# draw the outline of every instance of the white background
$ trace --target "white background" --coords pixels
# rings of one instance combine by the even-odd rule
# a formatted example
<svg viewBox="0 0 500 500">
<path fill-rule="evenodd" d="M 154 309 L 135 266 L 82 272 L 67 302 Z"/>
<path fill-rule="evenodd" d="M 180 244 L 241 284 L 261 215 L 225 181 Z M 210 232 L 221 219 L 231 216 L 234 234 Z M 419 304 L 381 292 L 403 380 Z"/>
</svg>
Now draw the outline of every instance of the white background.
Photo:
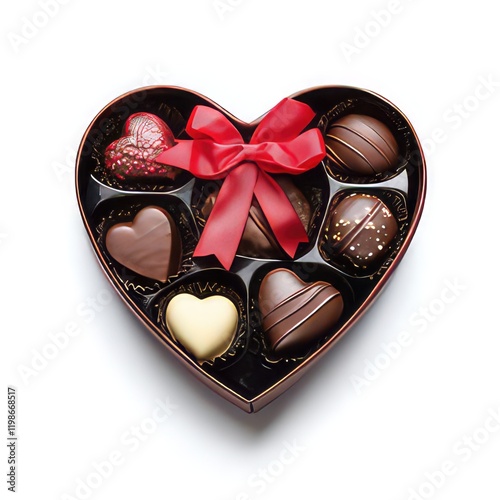
<svg viewBox="0 0 500 500">
<path fill-rule="evenodd" d="M 306 1 L 220 0 L 119 2 L 98 0 L 49 2 L 50 16 L 43 14 L 43 0 L 23 0 L 2 6 L 0 47 L 2 66 L 0 221 L 2 379 L 0 413 L 6 414 L 7 385 L 18 388 L 18 499 L 120 498 L 233 500 L 238 498 L 279 499 L 328 498 L 386 500 L 500 498 L 500 423 L 499 364 L 498 291 L 498 220 L 500 81 L 498 16 L 487 0 L 464 3 L 423 0 Z M 73 157 L 86 127 L 103 106 L 118 95 L 146 84 L 178 85 L 200 91 L 245 121 L 258 117 L 285 96 L 314 85 L 345 84 L 371 89 L 390 99 L 409 117 L 426 147 L 429 179 L 426 209 L 411 247 L 384 293 L 361 321 L 303 380 L 260 413 L 247 415 L 201 385 L 137 322 L 108 284 L 94 257 L 76 206 Z M 383 348 L 404 332 L 412 339 L 388 363 Z M 54 354 L 51 338 L 75 324 L 78 330 L 66 346 Z M 0 453 L 2 498 L 6 491 L 7 447 Z M 168 418 L 157 402 L 171 405 Z M 141 440 L 132 435 L 142 425 Z"/>
</svg>

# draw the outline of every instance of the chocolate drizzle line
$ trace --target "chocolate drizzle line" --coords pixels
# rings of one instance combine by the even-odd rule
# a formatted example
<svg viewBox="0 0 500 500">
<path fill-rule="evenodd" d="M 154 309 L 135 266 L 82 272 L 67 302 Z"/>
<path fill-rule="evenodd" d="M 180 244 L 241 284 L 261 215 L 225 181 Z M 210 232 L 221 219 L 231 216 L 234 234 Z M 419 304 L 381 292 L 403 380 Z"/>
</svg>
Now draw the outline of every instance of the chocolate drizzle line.
<svg viewBox="0 0 500 500">
<path fill-rule="evenodd" d="M 363 230 L 368 223 L 375 218 L 376 214 L 382 210 L 383 206 L 381 200 L 376 200 L 376 205 L 361 219 L 359 223 L 352 227 L 350 229 L 344 236 L 341 240 L 332 245 L 333 251 L 341 253 L 349 246 L 350 246 L 355 239 Z"/>
<path fill-rule="evenodd" d="M 386 138 L 381 135 L 377 130 L 372 127 L 367 123 L 362 123 L 367 127 L 371 129 L 374 133 L 380 137 L 380 138 L 396 156 L 397 152 L 386 139 Z M 389 165 L 390 163 L 385 154 L 381 151 L 380 152 L 386 159 L 388 163 Z"/>
<path fill-rule="evenodd" d="M 338 164 L 340 168 L 342 168 L 347 171 L 349 171 L 349 167 L 331 147 L 330 145 L 326 144 L 325 144 L 327 151 L 331 154 L 329 155 L 335 157 L 330 159 L 334 160 Z M 333 136 L 327 135 L 327 137 L 329 137 L 333 138 Z"/>
<path fill-rule="evenodd" d="M 383 156 L 389 167 L 391 163 L 389 159 L 385 153 L 372 141 L 368 137 L 364 136 L 359 132 L 354 129 L 343 124 L 334 124 L 331 128 L 336 127 L 344 129 L 354 134 L 374 148 L 382 156 Z M 362 122 L 361 125 L 366 127 L 375 133 L 396 155 L 396 153 L 391 146 L 387 143 L 386 139 L 379 134 L 375 129 L 368 124 Z M 335 138 L 328 133 L 328 137 Z"/>
<path fill-rule="evenodd" d="M 364 160 L 367 165 L 371 168 L 374 174 L 378 173 L 377 172 L 373 166 L 368 158 L 360 151 L 350 144 L 335 135 L 327 134 L 327 137 L 341 144 Z"/>
<path fill-rule="evenodd" d="M 264 330 L 267 332 L 295 314 L 299 310 L 304 308 L 313 301 L 316 297 L 329 288 L 333 288 L 329 284 L 321 282 L 316 282 L 293 294 L 276 306 L 274 310 L 269 313 L 266 317 L 275 312 L 291 301 L 300 297 L 310 291 L 314 286 L 319 288 L 309 297 L 307 297 L 298 304 L 296 306 L 294 310 L 286 314 Z M 327 297 L 321 302 L 307 315 L 300 320 L 291 328 L 283 333 L 276 342 L 276 346 L 286 337 L 291 333 L 296 330 L 309 319 L 318 311 L 328 303 L 341 294 L 336 289 L 335 292 Z"/>
<path fill-rule="evenodd" d="M 341 144 L 356 154 L 366 162 L 373 172 L 375 175 L 377 172 L 370 161 L 357 149 L 355 147 L 336 136 L 330 134 L 330 133 L 326 135 L 328 136 L 327 137 Z M 365 141 L 371 144 L 368 140 Z"/>
</svg>

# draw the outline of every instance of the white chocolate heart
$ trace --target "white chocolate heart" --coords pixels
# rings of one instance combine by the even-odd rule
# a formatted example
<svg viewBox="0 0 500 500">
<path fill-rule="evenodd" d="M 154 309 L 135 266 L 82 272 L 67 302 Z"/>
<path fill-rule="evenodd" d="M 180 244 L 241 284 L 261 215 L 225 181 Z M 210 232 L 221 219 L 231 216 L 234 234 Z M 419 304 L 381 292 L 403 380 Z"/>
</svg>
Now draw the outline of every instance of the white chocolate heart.
<svg viewBox="0 0 500 500">
<path fill-rule="evenodd" d="M 212 360 L 226 352 L 232 343 L 238 327 L 238 312 L 232 301 L 220 295 L 211 296 L 201 300 L 190 294 L 183 293 L 175 296 L 168 304 L 166 310 L 166 324 L 172 336 L 200 361 Z"/>
</svg>

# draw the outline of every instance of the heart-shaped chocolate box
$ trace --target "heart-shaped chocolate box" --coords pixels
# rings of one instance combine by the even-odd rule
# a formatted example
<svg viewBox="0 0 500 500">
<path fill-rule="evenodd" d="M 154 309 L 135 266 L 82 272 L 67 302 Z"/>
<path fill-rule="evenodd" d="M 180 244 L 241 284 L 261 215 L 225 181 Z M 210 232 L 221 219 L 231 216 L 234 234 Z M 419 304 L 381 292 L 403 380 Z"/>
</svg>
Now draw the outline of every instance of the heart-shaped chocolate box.
<svg viewBox="0 0 500 500">
<path fill-rule="evenodd" d="M 391 168 L 368 175 L 358 175 L 335 165 L 344 161 L 327 144 L 327 156 L 315 167 L 294 177 L 310 207 L 310 221 L 307 228 L 308 243 L 301 243 L 294 257 L 262 258 L 237 255 L 228 271 L 213 257 L 192 257 L 208 217 L 205 212 L 207 201 L 220 187 L 223 181 L 206 181 L 183 171 L 172 180 L 167 173 L 162 179 L 143 177 L 125 179 L 109 174 L 105 167 L 106 148 L 123 137 L 126 121 L 137 112 L 150 113 L 167 124 L 176 139 L 190 139 L 184 128 L 194 108 L 199 105 L 218 110 L 234 125 L 245 141 L 249 140 L 261 120 L 245 124 L 202 95 L 177 87 L 157 86 L 136 90 L 120 97 L 105 107 L 90 124 L 82 140 L 76 161 L 76 190 L 82 218 L 102 268 L 124 301 L 163 344 L 198 378 L 219 394 L 247 412 L 258 411 L 291 386 L 341 338 L 373 302 L 404 255 L 414 234 L 423 209 L 426 183 L 425 163 L 421 147 L 411 124 L 393 104 L 372 92 L 356 88 L 336 86 L 314 88 L 297 93 L 289 98 L 308 105 L 315 115 L 308 128 L 318 128 L 326 141 L 335 123 L 351 133 L 351 128 L 342 125 L 342 118 L 352 115 L 368 116 L 384 123 L 397 143 L 397 159 Z M 304 351 L 287 355 L 274 353 L 265 339 L 259 300 L 259 291 L 264 278 L 279 269 L 293 271 L 291 293 L 320 281 L 323 290 L 331 284 L 343 299 L 343 311 L 328 331 L 315 336 Z M 224 354 L 212 360 L 201 362 L 179 343 L 167 327 L 166 310 L 172 297 L 186 292 L 201 299 L 218 294 L 232 301 L 238 311 L 238 326 L 230 347 Z M 116 260 L 106 246 L 106 236 L 112 227 L 134 227 L 134 218 L 145 207 L 156 207 L 155 217 L 165 217 L 165 228 L 176 232 L 182 250 L 172 249 L 181 263 L 176 273 L 165 280 L 139 274 Z M 332 241 L 334 220 L 340 207 L 354 198 L 373 199 L 393 216 L 395 231 L 379 259 L 368 266 L 359 265 Z M 352 232 L 346 245 L 364 244 Z M 166 271 L 173 262 L 165 262 Z"/>
</svg>

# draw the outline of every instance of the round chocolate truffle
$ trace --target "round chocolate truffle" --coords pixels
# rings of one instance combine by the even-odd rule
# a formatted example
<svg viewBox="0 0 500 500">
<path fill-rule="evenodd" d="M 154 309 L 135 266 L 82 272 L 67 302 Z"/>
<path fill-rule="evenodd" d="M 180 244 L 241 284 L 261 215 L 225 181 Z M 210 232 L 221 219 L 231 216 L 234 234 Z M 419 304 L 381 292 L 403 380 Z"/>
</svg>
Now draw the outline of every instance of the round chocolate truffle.
<svg viewBox="0 0 500 500">
<path fill-rule="evenodd" d="M 355 193 L 348 196 L 335 206 L 327 218 L 326 229 L 326 243 L 323 247 L 331 259 L 349 263 L 356 268 L 368 269 L 378 262 L 387 253 L 390 244 L 398 232 L 398 225 L 395 218 L 387 206 L 377 197 L 372 195 Z"/>
<path fill-rule="evenodd" d="M 348 114 L 330 125 L 325 138 L 325 146 L 333 173 L 362 176 L 373 176 L 395 168 L 398 160 L 398 144 L 393 134 L 385 124 L 370 116 L 355 114 Z"/>
<path fill-rule="evenodd" d="M 289 257 L 283 250 L 276 239 L 262 210 L 256 199 L 254 197 L 252 204 L 242 237 L 237 252 L 240 255 L 256 258 L 279 259 L 285 259 Z M 302 192 L 293 182 L 288 175 L 279 175 L 274 178 L 282 189 L 290 201 L 296 212 L 304 228 L 307 233 L 312 214 L 310 204 Z M 201 211 L 204 218 L 208 218 L 214 206 L 218 193 L 217 191 L 210 194 L 205 201 Z"/>
</svg>

